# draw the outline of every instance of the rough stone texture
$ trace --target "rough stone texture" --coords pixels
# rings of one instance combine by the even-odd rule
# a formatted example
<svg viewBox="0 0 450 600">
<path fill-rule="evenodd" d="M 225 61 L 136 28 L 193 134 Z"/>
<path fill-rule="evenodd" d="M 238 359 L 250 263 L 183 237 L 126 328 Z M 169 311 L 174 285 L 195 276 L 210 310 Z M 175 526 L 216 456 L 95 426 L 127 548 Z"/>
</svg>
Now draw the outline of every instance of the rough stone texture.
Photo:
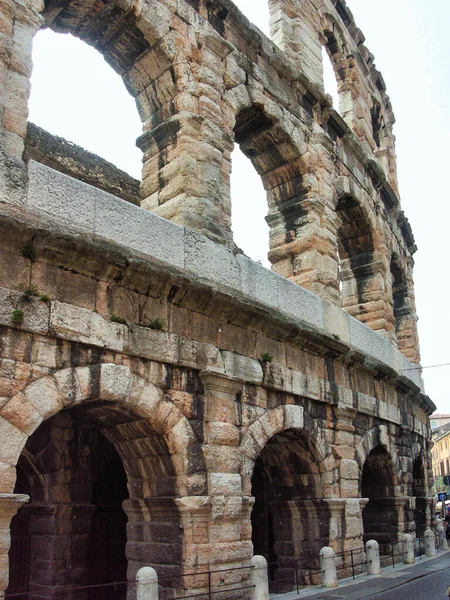
<svg viewBox="0 0 450 600">
<path fill-rule="evenodd" d="M 270 0 L 274 44 L 248 23 L 230 1 L 178 0 L 59 2 L 5 0 L 0 6 L 0 375 L 0 537 L 0 591 L 8 586 L 8 549 L 11 536 L 11 584 L 18 585 L 18 564 L 30 564 L 27 584 L 56 599 L 66 592 L 60 586 L 98 583 L 94 559 L 102 542 L 112 553 L 107 581 L 122 573 L 131 583 L 142 566 L 154 565 L 169 591 L 206 590 L 205 568 L 249 567 L 252 554 L 263 554 L 271 565 L 274 589 L 282 591 L 293 581 L 292 557 L 300 557 L 315 571 L 320 547 L 329 546 L 336 552 L 360 548 L 369 535 L 381 544 L 400 543 L 405 532 L 422 534 L 432 524 L 429 416 L 435 407 L 423 391 L 419 362 L 412 274 L 414 239 L 397 197 L 392 112 L 383 82 L 344 2 Z M 145 131 L 137 142 L 144 154 L 140 209 L 110 193 L 127 197 L 135 185 L 93 158 L 41 135 L 25 149 L 32 36 L 43 25 L 79 36 L 102 52 L 135 97 Z M 268 197 L 272 273 L 235 251 L 230 228 L 229 180 L 233 143 L 237 142 L 261 175 Z M 340 79 L 341 115 L 334 111 L 322 88 L 321 47 L 326 46 Z M 249 570 L 229 571 L 214 583 L 233 597 L 246 598 Z M 111 538 L 95 539 L 101 514 L 120 527 Z M 17 557 L 21 527 L 30 541 L 31 555 Z M 25 495 L 32 499 L 9 524 Z M 301 580 L 312 582 L 306 569 Z"/>
<path fill-rule="evenodd" d="M 29 122 L 27 128 L 24 157 L 26 161 L 31 159 L 82 181 L 90 184 L 136 205 L 140 205 L 140 182 L 105 160 L 62 138 L 52 135 L 41 128 Z"/>
</svg>

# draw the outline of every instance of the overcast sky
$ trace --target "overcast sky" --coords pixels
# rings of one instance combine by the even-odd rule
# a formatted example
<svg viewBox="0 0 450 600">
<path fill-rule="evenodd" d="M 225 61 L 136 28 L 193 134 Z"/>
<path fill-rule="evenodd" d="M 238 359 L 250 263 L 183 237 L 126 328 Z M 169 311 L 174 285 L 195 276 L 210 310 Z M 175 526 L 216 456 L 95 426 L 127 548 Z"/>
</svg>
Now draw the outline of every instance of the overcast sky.
<svg viewBox="0 0 450 600">
<path fill-rule="evenodd" d="M 402 207 L 411 222 L 419 250 L 415 256 L 415 284 L 423 367 L 450 362 L 450 322 L 448 310 L 450 299 L 449 269 L 447 264 L 450 217 L 449 186 L 446 182 L 450 141 L 450 75 L 447 46 L 450 5 L 449 0 L 378 0 L 349 0 L 348 4 L 385 80 L 397 120 L 395 127 Z M 135 176 L 140 177 L 141 154 L 134 144 L 142 128 L 132 99 L 126 92 L 120 78 L 105 63 L 100 54 L 74 38 L 41 31 L 35 38 L 30 120 L 52 132 L 77 143 L 109 160 Z M 235 240 L 251 257 L 266 264 L 268 240 L 265 222 L 266 206 L 262 185 L 250 163 L 242 155 L 233 159 L 232 197 Z M 450 366 L 423 370 L 426 390 L 441 412 L 450 412 L 449 388 Z M 268 13 L 266 0 L 234 0 L 243 13 L 268 35 Z M 252 221 L 252 237 L 249 241 L 248 221 Z"/>
</svg>

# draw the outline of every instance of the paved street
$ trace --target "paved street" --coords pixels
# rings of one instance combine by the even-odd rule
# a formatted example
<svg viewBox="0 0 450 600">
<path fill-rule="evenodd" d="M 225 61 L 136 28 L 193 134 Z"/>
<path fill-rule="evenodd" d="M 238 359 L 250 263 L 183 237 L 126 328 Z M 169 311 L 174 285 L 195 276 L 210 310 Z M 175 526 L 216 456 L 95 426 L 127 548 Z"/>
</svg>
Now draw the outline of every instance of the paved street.
<svg viewBox="0 0 450 600">
<path fill-rule="evenodd" d="M 435 558 L 418 560 L 415 565 L 396 565 L 395 570 L 390 567 L 384 568 L 381 576 L 371 577 L 361 577 L 354 581 L 350 579 L 340 581 L 339 587 L 334 589 L 326 589 L 318 587 L 306 588 L 298 594 L 293 592 L 288 594 L 271 596 L 271 600 L 366 600 L 427 600 L 446 600 L 445 592 L 450 583 L 450 551 L 440 553 Z"/>
<path fill-rule="evenodd" d="M 374 595 L 366 596 L 372 600 L 442 600 L 446 598 L 445 592 L 450 583 L 450 565 L 449 568 L 420 578 L 394 589 Z M 342 595 L 345 599 L 345 594 Z"/>
</svg>

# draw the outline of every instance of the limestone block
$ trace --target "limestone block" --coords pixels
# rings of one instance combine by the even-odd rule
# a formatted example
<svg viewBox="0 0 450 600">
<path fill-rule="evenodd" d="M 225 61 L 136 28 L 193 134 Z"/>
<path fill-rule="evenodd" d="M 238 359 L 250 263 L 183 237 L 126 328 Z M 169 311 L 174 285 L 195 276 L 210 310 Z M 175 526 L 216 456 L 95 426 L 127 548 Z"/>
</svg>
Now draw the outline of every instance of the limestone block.
<svg viewBox="0 0 450 600">
<path fill-rule="evenodd" d="M 0 461 L 0 493 L 11 493 L 14 489 L 15 484 L 16 480 L 16 471 L 15 466 L 10 465 Z"/>
<path fill-rule="evenodd" d="M 208 473 L 208 486 L 210 495 L 216 495 L 231 496 L 242 493 L 241 478 L 239 474 L 226 473 L 217 473 Z"/>
<path fill-rule="evenodd" d="M 358 464 L 355 460 L 342 459 L 340 465 L 340 475 L 341 479 L 354 480 L 359 480 L 359 469 Z"/>
<path fill-rule="evenodd" d="M 91 311 L 89 310 L 56 301 L 51 302 L 50 328 L 56 333 L 61 334 L 69 334 L 70 338 L 79 341 L 89 342 L 90 338 L 90 333 Z"/>
<path fill-rule="evenodd" d="M 303 409 L 302 407 L 291 405 L 287 405 L 283 407 L 284 413 L 284 425 L 285 429 L 302 430 L 304 426 Z"/>
<path fill-rule="evenodd" d="M 233 496 L 217 495 L 211 498 L 211 510 L 212 508 L 211 516 L 213 521 L 234 521 L 234 520 L 238 521 L 241 519 L 241 515 L 243 504 L 243 500 L 241 496 Z"/>
<path fill-rule="evenodd" d="M 129 325 L 129 340 L 125 350 L 131 353 L 148 359 L 162 361 L 174 364 L 179 362 L 179 336 L 161 331 L 153 330 L 146 328 L 133 325 Z"/>
<path fill-rule="evenodd" d="M 43 419 L 42 417 L 30 403 L 24 394 L 18 393 L 3 406 L 0 411 L 0 415 L 23 432 L 29 434 L 37 429 Z"/>
<path fill-rule="evenodd" d="M 193 431 L 186 418 L 181 415 L 177 410 L 172 411 L 173 418 L 176 422 L 170 429 L 167 434 L 168 447 L 174 452 L 175 448 L 178 452 L 185 452 L 189 456 L 189 449 L 192 445 L 197 443 L 198 441 Z"/>
<path fill-rule="evenodd" d="M 178 267 L 184 266 L 184 232 L 182 228 L 156 215 L 113 196 L 105 193 L 96 199 L 95 229 L 96 234 L 107 239 L 116 241 L 127 247 Z"/>
<path fill-rule="evenodd" d="M 349 315 L 346 313 L 339 307 L 333 304 L 323 301 L 323 325 L 328 334 L 345 343 L 350 343 Z"/>
<path fill-rule="evenodd" d="M 0 462 L 9 465 L 16 465 L 19 457 L 26 442 L 28 435 L 21 431 L 0 415 L 0 438 L 2 442 L 0 446 Z"/>
<path fill-rule="evenodd" d="M 278 306 L 280 311 L 284 314 L 288 314 L 292 318 L 296 319 L 318 328 L 323 328 L 323 309 L 321 299 L 317 296 L 278 275 Z"/>
<path fill-rule="evenodd" d="M 247 383 L 261 384 L 263 379 L 263 373 L 262 368 L 259 362 L 253 359 L 241 355 L 226 351 L 222 351 L 222 356 L 224 363 L 224 368 L 225 374 L 229 377 L 243 381 Z"/>
<path fill-rule="evenodd" d="M 122 366 L 113 363 L 109 364 L 102 364 L 100 370 L 100 396 L 102 400 L 123 401 L 128 399 L 130 389 L 131 379 L 130 369 L 126 366 Z"/>
<path fill-rule="evenodd" d="M 52 377 L 48 376 L 37 380 L 32 383 L 25 389 L 24 394 L 26 398 L 40 415 L 45 419 L 46 419 L 55 414 L 63 408 L 63 399 L 61 396 L 55 381 Z"/>
<path fill-rule="evenodd" d="M 257 303 L 261 302 L 266 306 L 278 308 L 278 282 L 279 276 L 275 273 L 265 268 L 244 255 L 238 254 L 236 257 L 236 261 L 240 270 L 241 280 L 241 290 L 248 296 L 250 296 L 253 302 Z"/>
<path fill-rule="evenodd" d="M 358 496 L 358 480 L 352 480 L 341 480 L 340 484 L 341 498 L 354 498 Z"/>
<path fill-rule="evenodd" d="M 195 276 L 213 286 L 219 288 L 223 286 L 237 290 L 240 290 L 240 271 L 232 253 L 222 246 L 215 244 L 202 235 L 190 230 L 186 230 L 185 234 L 185 268 Z"/>
<path fill-rule="evenodd" d="M 102 195 L 110 196 L 109 194 L 70 177 L 34 161 L 30 160 L 28 164 L 28 189 L 27 204 L 29 208 L 39 210 L 49 214 L 54 218 L 72 226 L 80 226 L 83 231 L 94 233 L 95 211 L 96 199 Z"/>
<path fill-rule="evenodd" d="M 239 430 L 235 425 L 224 422 L 210 422 L 205 424 L 205 436 L 207 443 L 226 446 L 237 446 L 239 443 Z"/>
<path fill-rule="evenodd" d="M 155 44 L 157 40 L 165 36 L 170 30 L 171 17 L 172 17 L 170 10 L 160 2 L 152 2 L 140 4 L 141 10 L 138 20 L 138 24 L 140 29 L 144 34 L 151 47 Z"/>
</svg>

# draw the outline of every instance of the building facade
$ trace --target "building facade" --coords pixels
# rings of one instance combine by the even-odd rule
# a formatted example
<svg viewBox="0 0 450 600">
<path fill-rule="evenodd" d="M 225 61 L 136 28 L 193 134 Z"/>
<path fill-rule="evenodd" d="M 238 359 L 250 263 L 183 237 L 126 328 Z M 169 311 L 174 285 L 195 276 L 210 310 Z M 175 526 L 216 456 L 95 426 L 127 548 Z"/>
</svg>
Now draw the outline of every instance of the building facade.
<svg viewBox="0 0 450 600">
<path fill-rule="evenodd" d="M 446 491 L 447 487 L 442 484 L 441 479 L 445 476 L 450 474 L 450 426 L 449 424 L 443 425 L 433 430 L 432 466 L 433 470 L 433 475 L 438 487 Z"/>
<path fill-rule="evenodd" d="M 415 242 L 398 198 L 392 111 L 383 80 L 343 0 L 270 0 L 272 42 L 250 24 L 229 0 L 87 0 L 6 0 L 1 3 L 0 102 L 0 590 L 67 598 L 67 588 L 131 580 L 142 565 L 154 566 L 171 596 L 204 588 L 205 578 L 185 575 L 248 565 L 254 553 L 267 557 L 273 580 L 288 580 L 296 559 L 313 557 L 327 544 L 340 552 L 360 548 L 368 537 L 396 545 L 406 531 L 420 535 L 433 524 L 429 415 L 435 410 L 421 382 L 412 272 Z M 144 128 L 138 144 L 144 154 L 141 189 L 109 165 L 27 125 L 33 35 L 43 27 L 73 34 L 97 48 L 122 78 L 135 100 Z M 236 142 L 254 165 L 267 191 L 271 272 L 239 253 L 232 239 L 229 183 L 232 150 Z M 323 90 L 322 47 L 332 60 L 339 86 L 340 113 Z M 222 582 L 223 589 L 241 582 L 245 598 L 246 570 Z"/>
</svg>

